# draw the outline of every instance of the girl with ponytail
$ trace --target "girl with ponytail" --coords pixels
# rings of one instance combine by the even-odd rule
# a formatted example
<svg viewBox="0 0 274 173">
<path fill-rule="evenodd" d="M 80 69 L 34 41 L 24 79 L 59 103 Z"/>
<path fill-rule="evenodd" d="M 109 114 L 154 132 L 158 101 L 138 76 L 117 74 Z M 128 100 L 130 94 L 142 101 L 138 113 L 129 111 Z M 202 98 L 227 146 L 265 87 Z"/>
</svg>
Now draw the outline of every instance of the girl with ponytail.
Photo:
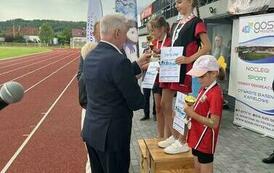
<svg viewBox="0 0 274 173">
<path fill-rule="evenodd" d="M 173 120 L 173 113 L 172 106 L 174 96 L 177 91 L 181 92 L 185 94 L 189 94 L 198 95 L 192 91 L 192 77 L 186 74 L 192 67 L 192 65 L 196 59 L 202 55 L 207 54 L 211 49 L 211 45 L 207 34 L 207 30 L 205 25 L 203 21 L 199 18 L 200 12 L 199 14 L 198 0 L 176 0 L 176 4 L 175 6 L 178 11 L 182 16 L 182 18 L 174 24 L 174 26 L 171 32 L 172 44 L 171 46 L 183 46 L 184 50 L 182 55 L 176 59 L 176 63 L 180 65 L 180 81 L 176 83 L 161 83 L 159 87 L 163 88 L 161 105 L 162 107 L 164 116 L 166 116 L 165 120 L 169 127 L 169 130 L 165 132 L 165 137 L 168 133 L 170 137 L 165 140 L 158 143 L 159 147 L 165 148 L 165 152 L 169 154 L 175 154 L 189 151 L 185 136 L 180 134 L 172 128 Z M 197 17 L 193 13 L 194 9 L 196 9 Z"/>
</svg>

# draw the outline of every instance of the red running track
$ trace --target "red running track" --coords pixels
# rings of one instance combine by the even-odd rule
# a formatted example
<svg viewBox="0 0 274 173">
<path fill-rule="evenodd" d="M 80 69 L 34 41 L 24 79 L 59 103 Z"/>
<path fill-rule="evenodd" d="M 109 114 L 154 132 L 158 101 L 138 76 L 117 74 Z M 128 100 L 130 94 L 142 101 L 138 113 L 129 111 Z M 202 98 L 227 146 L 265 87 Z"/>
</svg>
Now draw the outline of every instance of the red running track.
<svg viewBox="0 0 274 173">
<path fill-rule="evenodd" d="M 80 126 L 81 110 L 78 101 L 77 84 L 75 76 L 78 69 L 79 59 L 79 51 L 74 49 L 57 49 L 52 52 L 29 56 L 22 59 L 0 61 L 0 85 L 7 81 L 15 79 L 23 85 L 25 89 L 25 95 L 22 101 L 16 104 L 9 105 L 8 107 L 0 111 L 0 169 L 1 173 L 7 172 L 14 173 L 18 172 L 23 173 L 54 172 L 59 173 L 66 172 L 85 172 L 86 154 L 85 148 L 80 135 Z"/>
</svg>

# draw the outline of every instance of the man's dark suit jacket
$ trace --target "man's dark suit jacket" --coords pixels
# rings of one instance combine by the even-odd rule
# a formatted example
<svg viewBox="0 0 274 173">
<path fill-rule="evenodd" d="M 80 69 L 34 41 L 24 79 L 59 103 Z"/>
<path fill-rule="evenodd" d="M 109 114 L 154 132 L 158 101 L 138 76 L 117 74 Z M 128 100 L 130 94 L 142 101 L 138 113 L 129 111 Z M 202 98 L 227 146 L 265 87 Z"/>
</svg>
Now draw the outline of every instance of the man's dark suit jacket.
<svg viewBox="0 0 274 173">
<path fill-rule="evenodd" d="M 82 133 L 84 141 L 89 145 L 97 150 L 105 152 L 106 151 L 120 151 L 125 149 L 129 149 L 131 132 L 133 111 L 143 108 L 144 104 L 144 99 L 139 86 L 135 77 L 135 75 L 142 72 L 136 62 L 132 63 L 130 61 L 125 54 L 121 54 L 111 45 L 105 42 L 100 42 L 97 46 L 87 57 L 84 64 L 84 73 L 86 81 L 86 85 L 88 100 L 87 110 Z"/>
</svg>

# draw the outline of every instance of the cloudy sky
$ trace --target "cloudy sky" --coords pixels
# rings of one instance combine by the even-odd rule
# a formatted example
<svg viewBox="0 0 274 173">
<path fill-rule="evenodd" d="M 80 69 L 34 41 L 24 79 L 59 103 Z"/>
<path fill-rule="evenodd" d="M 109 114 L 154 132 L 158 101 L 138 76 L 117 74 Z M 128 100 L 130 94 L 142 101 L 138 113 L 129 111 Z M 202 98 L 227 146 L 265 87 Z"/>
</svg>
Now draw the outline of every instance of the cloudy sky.
<svg viewBox="0 0 274 173">
<path fill-rule="evenodd" d="M 27 20 L 38 19 L 53 19 L 57 20 L 78 21 L 85 21 L 87 17 L 87 12 L 88 0 L 0 0 L 0 21 L 3 21 L 18 18 L 22 18 Z M 114 0 L 102 0 L 104 14 L 111 14 L 114 10 Z M 142 10 L 146 5 L 150 4 L 154 0 L 137 0 L 138 10 Z"/>
</svg>

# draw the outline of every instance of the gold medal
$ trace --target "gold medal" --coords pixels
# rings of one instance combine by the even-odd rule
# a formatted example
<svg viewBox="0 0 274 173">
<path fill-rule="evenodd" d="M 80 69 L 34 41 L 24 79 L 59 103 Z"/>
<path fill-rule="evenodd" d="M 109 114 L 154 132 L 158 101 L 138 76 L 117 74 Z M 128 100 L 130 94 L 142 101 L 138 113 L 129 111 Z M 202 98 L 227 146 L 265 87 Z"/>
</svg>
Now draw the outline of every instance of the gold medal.
<svg viewBox="0 0 274 173">
<path fill-rule="evenodd" d="M 196 102 L 196 98 L 190 95 L 188 96 L 186 96 L 185 99 L 185 103 L 189 106 L 195 105 L 193 104 Z"/>
</svg>

